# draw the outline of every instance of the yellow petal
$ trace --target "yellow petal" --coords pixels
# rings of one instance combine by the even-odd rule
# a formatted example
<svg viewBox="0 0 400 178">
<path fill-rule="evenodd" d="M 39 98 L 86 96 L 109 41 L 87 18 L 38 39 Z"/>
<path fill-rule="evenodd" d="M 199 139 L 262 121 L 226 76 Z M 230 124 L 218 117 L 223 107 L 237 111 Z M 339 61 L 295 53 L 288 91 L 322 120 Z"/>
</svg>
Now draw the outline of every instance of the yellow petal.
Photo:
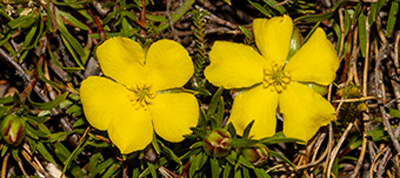
<svg viewBox="0 0 400 178">
<path fill-rule="evenodd" d="M 171 142 L 179 142 L 184 139 L 183 135 L 191 133 L 190 127 L 194 127 L 197 125 L 199 114 L 199 108 L 197 100 L 192 94 L 184 93 L 165 93 L 157 95 L 152 104 L 148 105 L 148 108 L 151 114 L 153 119 L 153 123 L 156 133 L 164 139 Z"/>
<path fill-rule="evenodd" d="M 122 154 L 126 154 L 130 153 L 134 151 L 142 150 L 152 141 L 153 135 L 153 128 L 151 120 L 151 116 L 149 112 L 142 109 L 135 110 L 132 106 L 129 107 L 120 108 L 114 112 L 114 119 L 110 123 L 110 125 L 107 131 L 111 140 L 120 150 Z"/>
<path fill-rule="evenodd" d="M 257 83 L 262 82 L 263 78 L 263 66 L 268 63 L 251 47 L 241 44 L 229 42 L 216 41 L 213 46 L 211 52 L 209 53 L 210 59 L 210 65 L 206 68 L 204 73 L 206 77 L 213 85 L 217 86 L 221 86 L 227 89 L 236 88 L 249 87 Z"/>
<path fill-rule="evenodd" d="M 334 48 L 330 41 L 326 37 L 325 32 L 320 28 L 318 28 L 309 39 L 294 56 L 290 59 L 285 68 L 285 71 L 291 75 L 292 80 L 304 82 L 314 82 L 323 85 L 328 85 L 334 80 L 336 75 L 335 73 L 339 66 L 339 61 Z"/>
<path fill-rule="evenodd" d="M 329 124 L 335 117 L 335 110 L 333 106 L 319 94 L 315 92 L 309 87 L 298 83 L 292 82 L 287 85 L 287 89 L 282 92 L 279 97 L 279 107 L 284 119 L 283 133 L 287 137 L 297 138 L 306 141 L 306 142 L 313 137 L 320 127 Z"/>
<path fill-rule="evenodd" d="M 94 127 L 100 130 L 105 130 L 108 128 L 110 121 L 116 118 L 115 113 L 119 111 L 122 108 L 126 107 L 130 107 L 130 102 L 127 96 L 130 92 L 123 87 L 123 86 L 109 79 L 103 77 L 91 76 L 84 80 L 81 85 L 80 92 L 81 100 L 83 108 L 84 113 L 88 122 Z"/>
<path fill-rule="evenodd" d="M 276 111 L 278 103 L 278 95 L 275 90 L 270 90 L 271 87 L 264 89 L 261 84 L 259 86 L 239 94 L 234 98 L 231 114 L 229 121 L 233 124 L 238 134 L 238 135 L 242 135 L 244 130 L 249 123 L 253 120 L 255 120 L 251 130 L 249 136 L 255 139 L 260 139 L 260 138 L 273 136 L 275 134 L 276 124 Z"/>
<path fill-rule="evenodd" d="M 178 43 L 172 40 L 168 40 L 160 40 L 152 44 L 149 49 L 147 53 L 146 62 L 146 68 L 148 68 L 150 72 L 149 79 L 148 78 L 149 83 L 153 84 L 153 89 L 157 91 L 174 88 L 181 87 L 190 79 L 193 74 L 194 70 L 193 63 L 187 51 Z"/>
<path fill-rule="evenodd" d="M 122 37 L 115 37 L 106 41 L 97 48 L 96 54 L 102 70 L 105 75 L 111 77 L 119 83 L 126 85 L 132 85 L 137 82 L 145 79 L 146 73 L 144 66 L 144 55 L 142 47 L 136 42 L 130 39 Z"/>
<path fill-rule="evenodd" d="M 285 15 L 282 17 L 276 17 L 269 19 L 255 19 L 253 22 L 253 29 L 254 31 L 256 44 L 259 50 L 262 54 L 264 58 L 265 58 L 271 63 L 275 63 L 279 65 L 283 65 L 287 57 L 289 51 L 289 47 L 293 31 L 293 24 L 292 20 L 289 16 Z"/>
</svg>

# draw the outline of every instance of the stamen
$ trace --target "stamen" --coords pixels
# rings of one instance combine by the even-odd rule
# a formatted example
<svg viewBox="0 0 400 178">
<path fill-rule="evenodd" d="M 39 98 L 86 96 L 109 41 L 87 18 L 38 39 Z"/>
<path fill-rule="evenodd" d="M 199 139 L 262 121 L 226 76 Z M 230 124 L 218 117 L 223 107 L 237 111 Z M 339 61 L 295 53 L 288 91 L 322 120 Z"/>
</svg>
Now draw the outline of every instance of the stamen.
<svg viewBox="0 0 400 178">
<path fill-rule="evenodd" d="M 126 88 L 133 93 L 128 94 L 128 97 L 132 104 L 135 108 L 137 110 L 141 108 L 142 108 L 145 110 L 147 110 L 147 106 L 152 103 L 152 101 L 156 96 L 157 95 L 156 92 L 150 90 L 152 85 L 151 85 L 144 82 L 139 82 L 131 86 L 127 86 Z"/>
<path fill-rule="evenodd" d="M 285 88 L 286 90 L 286 85 L 290 83 L 291 79 L 290 78 L 290 74 L 284 71 L 283 72 L 282 66 L 279 65 L 275 63 L 276 64 L 272 64 L 272 68 L 269 68 L 266 66 L 263 67 L 264 71 L 263 70 L 264 75 L 263 80 L 263 86 L 265 89 L 272 85 L 273 85 L 273 89 L 271 88 L 272 92 L 274 88 L 278 93 L 281 93 Z"/>
</svg>

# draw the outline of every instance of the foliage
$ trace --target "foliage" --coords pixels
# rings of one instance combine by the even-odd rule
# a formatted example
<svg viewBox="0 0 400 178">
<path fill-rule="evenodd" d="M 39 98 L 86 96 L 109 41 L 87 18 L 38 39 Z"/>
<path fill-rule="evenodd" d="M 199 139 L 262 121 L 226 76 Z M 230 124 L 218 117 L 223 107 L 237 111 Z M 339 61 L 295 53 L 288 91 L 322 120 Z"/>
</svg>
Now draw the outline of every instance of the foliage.
<svg viewBox="0 0 400 178">
<path fill-rule="evenodd" d="M 399 120 L 400 116 L 399 51 L 400 31 L 397 16 L 399 8 L 399 0 L 353 1 L 328 1 L 238 0 L 199 1 L 191 0 L 180 1 L 174 0 L 159 1 L 147 0 L 120 1 L 70 0 L 14 0 L 3 0 L 0 7 L 0 121 L 6 129 L 11 116 L 25 121 L 24 127 L 14 126 L 12 132 L 1 132 L 9 135 L 21 128 L 24 132 L 21 143 L 8 142 L 5 135 L 0 140 L 0 158 L 2 162 L 1 177 L 43 176 L 92 177 L 277 177 L 284 175 L 295 177 L 320 176 L 351 177 L 372 175 L 376 177 L 398 177 L 398 155 L 400 151 Z M 241 138 L 231 123 L 227 123 L 232 106 L 232 97 L 245 90 L 228 90 L 214 87 L 205 80 L 203 70 L 209 63 L 208 53 L 216 39 L 244 43 L 255 47 L 252 20 L 256 18 L 269 18 L 285 14 L 293 18 L 304 44 L 318 27 L 322 27 L 335 48 L 341 62 L 334 84 L 327 89 L 312 83 L 306 84 L 323 94 L 327 93 L 326 98 L 333 103 L 337 112 L 336 120 L 327 127 L 323 127 L 306 145 L 299 145 L 300 140 L 285 137 L 280 131 L 272 137 L 257 140 L 248 137 L 252 123 L 247 126 Z M 152 42 L 165 38 L 177 41 L 189 51 L 195 65 L 195 74 L 183 90 L 195 94 L 200 104 L 199 126 L 191 128 L 192 132 L 182 143 L 170 143 L 155 134 L 150 144 L 144 150 L 122 155 L 109 139 L 107 133 L 93 128 L 87 123 L 82 107 L 79 90 L 82 81 L 89 76 L 102 75 L 95 53 L 98 45 L 115 36 L 122 36 L 137 41 L 146 51 Z M 220 157 L 211 156 L 204 151 L 204 140 L 211 132 L 222 128 L 231 135 L 231 147 L 227 154 Z M 243 150 L 253 149 L 261 143 L 269 150 L 263 152 L 264 157 L 268 151 L 267 162 L 255 165 L 243 156 Z"/>
</svg>

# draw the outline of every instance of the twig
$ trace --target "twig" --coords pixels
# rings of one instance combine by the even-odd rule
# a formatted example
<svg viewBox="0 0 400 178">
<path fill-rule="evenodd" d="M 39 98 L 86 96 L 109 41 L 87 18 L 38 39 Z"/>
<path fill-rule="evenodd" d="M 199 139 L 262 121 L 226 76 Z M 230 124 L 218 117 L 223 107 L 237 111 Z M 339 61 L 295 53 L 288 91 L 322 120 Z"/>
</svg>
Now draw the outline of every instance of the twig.
<svg viewBox="0 0 400 178">
<path fill-rule="evenodd" d="M 181 41 L 177 34 L 176 35 L 176 31 L 171 17 L 172 13 L 170 11 L 171 4 L 171 0 L 167 0 L 167 6 L 166 4 L 167 8 L 166 6 L 167 10 L 166 15 L 168 19 L 169 23 L 169 25 L 171 29 L 173 35 L 173 39 L 179 43 L 181 43 Z"/>
<path fill-rule="evenodd" d="M 9 151 L 4 157 L 3 159 L 2 166 L 1 174 L 1 178 L 6 178 L 6 172 L 8 159 L 10 155 Z"/>
<path fill-rule="evenodd" d="M 328 178 L 331 177 L 332 169 L 334 162 L 338 153 L 340 149 L 340 148 L 344 142 L 347 137 L 347 136 L 352 128 L 353 128 L 354 124 L 352 123 L 351 122 L 343 133 L 337 144 L 333 150 L 332 151 L 331 155 L 331 159 L 326 161 L 329 161 L 328 166 L 327 172 L 326 174 Z"/>
</svg>

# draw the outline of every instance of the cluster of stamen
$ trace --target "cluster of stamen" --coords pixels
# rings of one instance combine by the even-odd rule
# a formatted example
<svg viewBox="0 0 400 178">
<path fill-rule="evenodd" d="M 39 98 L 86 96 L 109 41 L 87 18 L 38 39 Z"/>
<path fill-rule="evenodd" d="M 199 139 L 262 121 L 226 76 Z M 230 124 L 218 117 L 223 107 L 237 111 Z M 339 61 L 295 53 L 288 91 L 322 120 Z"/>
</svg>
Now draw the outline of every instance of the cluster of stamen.
<svg viewBox="0 0 400 178">
<path fill-rule="evenodd" d="M 264 66 L 264 71 L 263 86 L 265 89 L 272 85 L 278 93 L 282 92 L 286 87 L 286 85 L 290 83 L 291 79 L 290 78 L 290 74 L 282 70 L 282 66 L 280 66 L 277 64 L 273 64 L 272 66 L 272 70 L 266 66 Z"/>
<path fill-rule="evenodd" d="M 156 92 L 151 91 L 151 85 L 147 84 L 143 82 L 138 82 L 136 85 L 130 86 L 127 87 L 128 90 L 132 91 L 128 96 L 129 99 L 135 107 L 136 111 L 137 110 L 141 107 L 145 110 L 147 110 L 147 105 L 150 104 L 151 104 L 152 100 L 153 99 L 157 96 Z"/>
</svg>

